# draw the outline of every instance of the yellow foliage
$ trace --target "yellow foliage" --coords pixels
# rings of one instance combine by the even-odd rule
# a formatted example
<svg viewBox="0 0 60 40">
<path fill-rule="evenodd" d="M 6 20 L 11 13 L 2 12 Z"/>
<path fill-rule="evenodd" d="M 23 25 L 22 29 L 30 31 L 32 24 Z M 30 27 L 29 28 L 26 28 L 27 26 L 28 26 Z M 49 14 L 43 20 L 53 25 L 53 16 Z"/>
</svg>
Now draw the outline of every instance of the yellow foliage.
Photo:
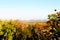
<svg viewBox="0 0 60 40">
<path fill-rule="evenodd" d="M 35 25 L 36 27 L 42 29 L 46 29 L 44 28 L 48 26 L 48 24 L 42 23 L 36 23 Z"/>
</svg>

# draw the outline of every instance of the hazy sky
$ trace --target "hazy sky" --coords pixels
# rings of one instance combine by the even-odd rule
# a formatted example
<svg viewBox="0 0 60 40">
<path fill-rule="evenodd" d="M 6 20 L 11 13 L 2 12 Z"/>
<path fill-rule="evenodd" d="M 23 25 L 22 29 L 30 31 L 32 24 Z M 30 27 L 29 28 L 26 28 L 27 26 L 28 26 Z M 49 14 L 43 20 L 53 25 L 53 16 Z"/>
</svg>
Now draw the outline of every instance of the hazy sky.
<svg viewBox="0 0 60 40">
<path fill-rule="evenodd" d="M 60 8 L 60 0 L 0 0 L 0 19 L 12 19 L 10 18 L 15 19 L 27 20 L 34 19 L 47 19 L 47 15 L 54 12 L 54 9 L 57 9 L 59 12 Z"/>
</svg>

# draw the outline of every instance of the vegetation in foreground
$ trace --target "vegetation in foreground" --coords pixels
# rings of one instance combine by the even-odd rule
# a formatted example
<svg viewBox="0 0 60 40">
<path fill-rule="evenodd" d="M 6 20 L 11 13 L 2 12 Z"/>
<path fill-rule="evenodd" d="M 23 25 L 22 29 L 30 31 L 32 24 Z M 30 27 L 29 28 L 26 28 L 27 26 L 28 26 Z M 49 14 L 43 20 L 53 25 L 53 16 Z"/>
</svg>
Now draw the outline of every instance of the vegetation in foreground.
<svg viewBox="0 0 60 40">
<path fill-rule="evenodd" d="M 57 13 L 48 15 L 48 19 L 50 19 L 45 23 L 36 22 L 32 24 L 30 23 L 18 20 L 0 20 L 0 40 L 60 40 L 60 12 Z"/>
</svg>

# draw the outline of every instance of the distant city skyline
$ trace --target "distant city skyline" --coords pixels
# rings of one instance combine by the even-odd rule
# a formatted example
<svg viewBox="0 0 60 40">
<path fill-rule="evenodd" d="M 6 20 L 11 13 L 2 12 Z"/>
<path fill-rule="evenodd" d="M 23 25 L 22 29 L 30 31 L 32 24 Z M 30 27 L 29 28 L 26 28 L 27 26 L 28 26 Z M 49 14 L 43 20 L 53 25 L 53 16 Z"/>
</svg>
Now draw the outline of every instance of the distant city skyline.
<svg viewBox="0 0 60 40">
<path fill-rule="evenodd" d="M 0 0 L 0 19 L 14 19 L 27 20 L 41 20 L 39 19 L 43 20 L 41 19 L 47 19 L 48 14 L 54 13 L 54 9 L 57 9 L 57 11 L 60 11 L 60 0 Z"/>
</svg>

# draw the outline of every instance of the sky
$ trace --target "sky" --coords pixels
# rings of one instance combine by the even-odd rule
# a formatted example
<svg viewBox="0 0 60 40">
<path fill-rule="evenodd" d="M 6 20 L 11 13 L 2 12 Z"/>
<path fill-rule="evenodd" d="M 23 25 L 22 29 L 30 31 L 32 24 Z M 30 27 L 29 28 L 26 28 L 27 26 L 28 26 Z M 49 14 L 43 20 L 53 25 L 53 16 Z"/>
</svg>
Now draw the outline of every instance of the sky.
<svg viewBox="0 0 60 40">
<path fill-rule="evenodd" d="M 54 13 L 54 9 L 58 9 L 56 10 L 60 11 L 60 0 L 0 0 L 0 19 L 14 19 L 27 20 L 38 20 L 47 19 L 48 14 Z"/>
</svg>

